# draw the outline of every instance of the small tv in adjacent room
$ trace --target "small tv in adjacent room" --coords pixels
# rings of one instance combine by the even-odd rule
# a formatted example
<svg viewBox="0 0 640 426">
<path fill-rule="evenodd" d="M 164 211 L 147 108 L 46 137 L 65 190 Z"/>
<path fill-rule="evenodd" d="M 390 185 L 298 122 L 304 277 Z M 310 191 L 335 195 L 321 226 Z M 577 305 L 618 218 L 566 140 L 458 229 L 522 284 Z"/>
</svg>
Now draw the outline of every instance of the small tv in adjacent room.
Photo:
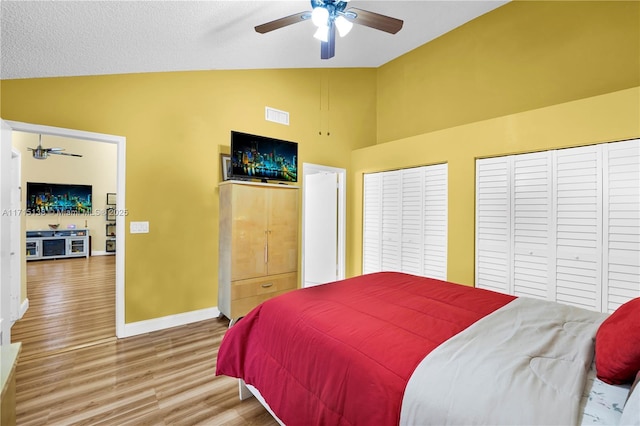
<svg viewBox="0 0 640 426">
<path fill-rule="evenodd" d="M 61 213 L 91 213 L 92 207 L 92 185 L 44 183 L 27 182 L 26 212 L 32 214 Z"/>
<path fill-rule="evenodd" d="M 268 180 L 286 182 L 297 182 L 297 166 L 298 144 L 294 142 L 240 132 L 231 131 L 231 158 L 229 174 L 229 178 L 238 180 L 259 179 L 264 182 Z"/>
</svg>

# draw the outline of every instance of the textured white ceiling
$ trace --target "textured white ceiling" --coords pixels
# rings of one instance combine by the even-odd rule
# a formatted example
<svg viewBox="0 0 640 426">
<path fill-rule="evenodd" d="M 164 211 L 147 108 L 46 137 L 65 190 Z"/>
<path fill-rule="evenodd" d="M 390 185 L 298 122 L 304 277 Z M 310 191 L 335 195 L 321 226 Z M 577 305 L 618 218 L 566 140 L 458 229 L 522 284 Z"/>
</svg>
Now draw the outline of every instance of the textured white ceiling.
<svg viewBox="0 0 640 426">
<path fill-rule="evenodd" d="M 149 0 L 127 1 L 19 1 L 1 0 L 0 5 L 1 30 L 0 37 L 0 78 L 8 79 L 194 70 L 233 69 L 377 67 L 469 21 L 502 5 L 508 1 L 365 1 L 353 0 L 350 6 L 368 10 L 404 20 L 404 29 L 393 35 L 356 24 L 348 36 L 336 39 L 336 56 L 328 60 L 320 60 L 320 43 L 312 37 L 315 28 L 311 22 L 305 21 L 265 34 L 255 33 L 254 26 L 311 8 L 308 0 L 278 1 L 157 1 Z"/>
</svg>

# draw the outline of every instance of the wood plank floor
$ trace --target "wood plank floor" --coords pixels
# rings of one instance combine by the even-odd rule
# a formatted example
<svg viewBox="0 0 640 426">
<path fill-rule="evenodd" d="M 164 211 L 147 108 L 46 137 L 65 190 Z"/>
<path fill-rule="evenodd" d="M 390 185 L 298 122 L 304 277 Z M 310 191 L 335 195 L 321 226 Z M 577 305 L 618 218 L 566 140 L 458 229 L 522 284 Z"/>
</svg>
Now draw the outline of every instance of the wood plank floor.
<svg viewBox="0 0 640 426">
<path fill-rule="evenodd" d="M 16 373 L 17 425 L 278 425 L 254 397 L 243 402 L 238 399 L 238 388 L 236 379 L 215 376 L 215 365 L 218 346 L 228 326 L 228 321 L 215 319 L 119 340 L 115 338 L 115 265 L 113 256 L 98 256 L 89 258 L 28 262 L 28 295 L 30 307 L 25 316 L 12 328 L 12 341 L 22 341 L 23 346 Z"/>
</svg>

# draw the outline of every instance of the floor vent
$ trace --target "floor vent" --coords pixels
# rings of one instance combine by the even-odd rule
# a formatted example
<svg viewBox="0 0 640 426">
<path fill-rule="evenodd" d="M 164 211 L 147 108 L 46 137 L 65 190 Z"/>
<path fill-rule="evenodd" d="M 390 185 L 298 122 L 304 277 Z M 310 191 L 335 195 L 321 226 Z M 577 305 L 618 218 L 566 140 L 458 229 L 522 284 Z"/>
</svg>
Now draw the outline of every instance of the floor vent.
<svg viewBox="0 0 640 426">
<path fill-rule="evenodd" d="M 265 107 L 265 120 L 275 122 L 280 124 L 289 125 L 289 114 L 288 112 L 269 107 Z"/>
</svg>

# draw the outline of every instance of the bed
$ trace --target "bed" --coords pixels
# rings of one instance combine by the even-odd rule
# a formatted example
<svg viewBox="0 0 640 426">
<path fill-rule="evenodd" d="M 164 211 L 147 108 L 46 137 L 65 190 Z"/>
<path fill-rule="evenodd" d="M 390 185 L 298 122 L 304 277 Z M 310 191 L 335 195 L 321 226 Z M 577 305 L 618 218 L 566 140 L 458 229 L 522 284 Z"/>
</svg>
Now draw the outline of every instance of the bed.
<svg viewBox="0 0 640 426">
<path fill-rule="evenodd" d="M 217 374 L 241 378 L 281 424 L 294 425 L 560 424 L 617 424 L 621 421 L 640 424 L 636 401 L 640 391 L 630 391 L 640 369 L 640 298 L 628 302 L 610 316 L 556 303 L 513 296 L 403 273 L 381 272 L 290 292 L 264 302 L 228 330 L 218 351 Z"/>
</svg>

